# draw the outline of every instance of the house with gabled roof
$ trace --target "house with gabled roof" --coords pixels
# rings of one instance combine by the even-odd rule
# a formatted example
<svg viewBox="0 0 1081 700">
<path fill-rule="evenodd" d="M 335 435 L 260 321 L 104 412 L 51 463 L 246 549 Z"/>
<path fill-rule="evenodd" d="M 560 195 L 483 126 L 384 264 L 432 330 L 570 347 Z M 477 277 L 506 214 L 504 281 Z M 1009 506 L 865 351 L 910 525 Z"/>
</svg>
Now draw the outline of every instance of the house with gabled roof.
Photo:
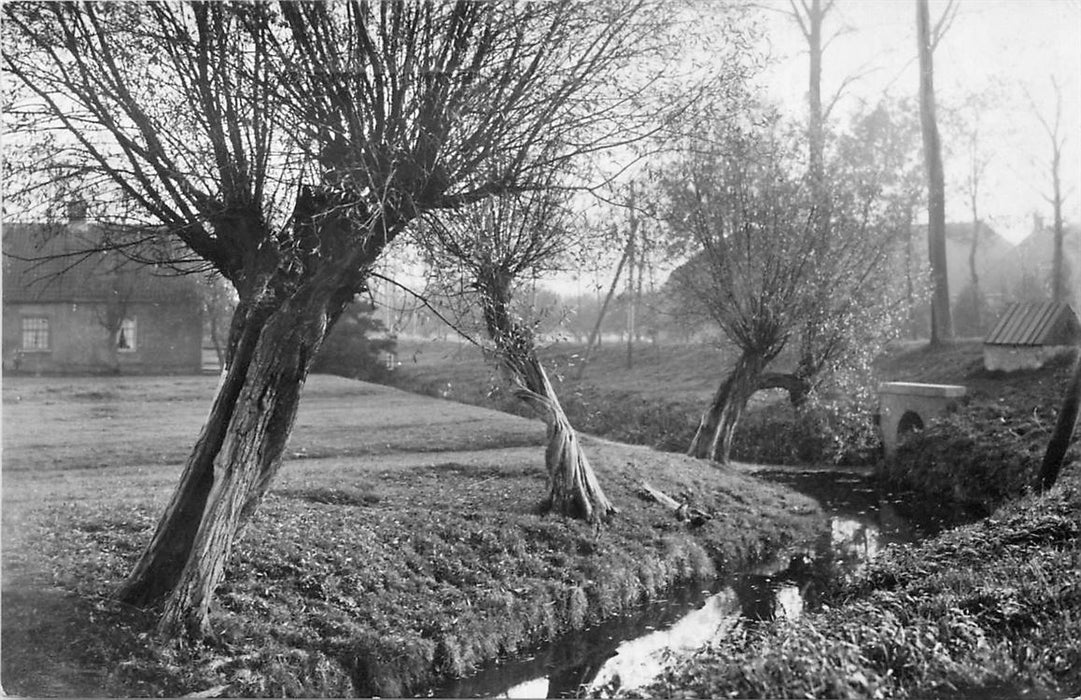
<svg viewBox="0 0 1081 700">
<path fill-rule="evenodd" d="M 94 241 L 101 238 L 101 227 L 77 216 L 66 223 L 5 223 L 2 227 L 3 275 L 3 311 L 2 356 L 4 372 L 44 374 L 157 373 L 198 373 L 202 366 L 203 302 L 197 280 L 170 270 L 136 262 L 104 245 L 94 252 Z"/>
<path fill-rule="evenodd" d="M 1065 303 L 1043 302 L 1018 302 L 1010 305 L 999 319 L 984 341 L 984 367 L 989 370 L 1013 371 L 1023 369 L 1038 369 L 1052 359 L 1068 352 L 1081 342 L 1081 324 L 1071 307 Z"/>
</svg>

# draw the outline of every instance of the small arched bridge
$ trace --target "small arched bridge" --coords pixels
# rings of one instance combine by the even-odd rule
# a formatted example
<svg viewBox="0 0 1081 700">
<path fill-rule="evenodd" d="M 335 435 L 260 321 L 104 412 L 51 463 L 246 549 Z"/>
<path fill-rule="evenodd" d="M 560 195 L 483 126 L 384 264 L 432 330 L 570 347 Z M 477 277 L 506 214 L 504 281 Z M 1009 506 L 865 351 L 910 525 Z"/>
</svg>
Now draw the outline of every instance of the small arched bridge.
<svg viewBox="0 0 1081 700">
<path fill-rule="evenodd" d="M 958 385 L 929 384 L 906 382 L 885 382 L 879 385 L 880 411 L 880 428 L 887 458 L 894 454 L 901 436 L 915 430 L 921 430 L 933 418 L 957 410 L 961 399 L 966 393 L 966 387 Z"/>
</svg>

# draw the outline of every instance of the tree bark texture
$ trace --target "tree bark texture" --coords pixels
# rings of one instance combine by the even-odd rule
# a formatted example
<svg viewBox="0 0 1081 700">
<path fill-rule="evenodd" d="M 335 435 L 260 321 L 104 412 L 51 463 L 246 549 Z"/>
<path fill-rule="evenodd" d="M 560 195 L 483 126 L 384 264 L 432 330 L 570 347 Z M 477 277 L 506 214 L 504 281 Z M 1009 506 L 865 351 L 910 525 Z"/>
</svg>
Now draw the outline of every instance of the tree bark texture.
<svg viewBox="0 0 1081 700">
<path fill-rule="evenodd" d="M 209 415 L 189 457 L 179 483 L 155 530 L 151 541 L 118 592 L 118 598 L 137 607 L 153 604 L 170 593 L 174 588 L 187 561 L 204 512 L 206 501 L 214 482 L 214 461 L 223 443 L 244 382 L 257 333 L 254 325 L 241 339 L 219 387 Z"/>
<path fill-rule="evenodd" d="M 951 342 L 953 338 L 953 330 L 947 272 L 946 248 L 944 175 L 939 134 L 937 124 L 933 79 L 933 54 L 929 12 L 927 0 L 917 0 L 917 32 L 920 73 L 919 94 L 921 125 L 928 182 L 928 243 L 932 282 L 931 325 L 931 344 L 935 346 Z"/>
<path fill-rule="evenodd" d="M 1058 417 L 1042 462 L 1039 478 L 1041 490 L 1051 489 L 1057 481 L 1074 432 L 1081 406 L 1081 348 L 1078 348 L 1071 379 L 1067 385 Z"/>
<path fill-rule="evenodd" d="M 257 343 L 222 444 L 215 458 L 215 478 L 206 499 L 206 505 L 186 564 L 172 594 L 167 601 L 160 624 L 161 631 L 169 636 L 184 631 L 191 639 L 205 636 L 209 631 L 207 618 L 210 600 L 224 573 L 224 568 L 240 530 L 261 500 L 280 467 L 286 440 L 292 429 L 299 404 L 301 389 L 315 353 L 325 336 L 327 325 L 322 314 L 302 314 L 304 310 L 288 303 L 268 321 Z"/>
<path fill-rule="evenodd" d="M 503 367 L 516 387 L 516 395 L 542 415 L 546 425 L 547 445 L 545 456 L 549 493 L 542 505 L 542 510 L 597 523 L 605 522 L 619 511 L 605 495 L 579 442 L 577 434 L 563 410 L 547 375 L 536 354 L 532 333 L 510 315 L 509 277 L 496 274 L 480 282 L 484 297 L 484 314 L 487 331 L 499 350 Z"/>
<path fill-rule="evenodd" d="M 309 193 L 298 199 L 296 248 L 288 255 L 276 254 L 267 258 L 266 273 L 251 276 L 237 286 L 242 298 L 233 319 L 227 351 L 227 366 L 209 415 L 166 510 L 150 542 L 117 595 L 123 600 L 142 607 L 166 600 L 158 630 L 165 636 L 197 639 L 207 635 L 209 605 L 234 545 L 277 473 L 295 419 L 303 384 L 319 347 L 349 301 L 363 285 L 367 265 L 392 236 L 383 231 L 368 236 L 372 244 L 358 247 L 349 241 L 357 234 L 343 217 L 321 215 L 316 225 L 312 208 L 330 204 Z"/>
<path fill-rule="evenodd" d="M 780 389 L 788 392 L 790 404 L 797 409 L 806 405 L 811 389 L 811 383 L 809 379 L 798 372 L 786 373 L 769 372 L 761 374 L 757 387 L 758 390 Z"/>
<path fill-rule="evenodd" d="M 709 407 L 703 414 L 687 454 L 698 459 L 714 459 L 722 463 L 729 461 L 734 434 L 747 402 L 758 389 L 762 372 L 767 363 L 767 359 L 757 354 L 744 352 L 715 394 Z"/>
</svg>

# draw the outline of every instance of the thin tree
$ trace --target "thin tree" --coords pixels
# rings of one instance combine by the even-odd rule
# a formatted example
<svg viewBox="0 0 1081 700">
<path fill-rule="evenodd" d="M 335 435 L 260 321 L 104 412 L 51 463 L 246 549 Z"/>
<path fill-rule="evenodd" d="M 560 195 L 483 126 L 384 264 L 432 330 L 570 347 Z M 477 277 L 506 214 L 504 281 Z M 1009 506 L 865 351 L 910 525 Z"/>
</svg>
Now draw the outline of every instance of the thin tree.
<svg viewBox="0 0 1081 700">
<path fill-rule="evenodd" d="M 971 217 L 972 231 L 968 254 L 968 261 L 972 299 L 971 318 L 973 330 L 978 334 L 982 332 L 983 323 L 982 316 L 982 297 L 977 262 L 977 255 L 980 247 L 982 226 L 979 215 L 980 188 L 984 173 L 988 164 L 988 159 L 980 152 L 979 127 L 978 120 L 972 127 L 969 137 L 968 169 L 966 177 L 965 186 Z"/>
<path fill-rule="evenodd" d="M 932 282 L 931 317 L 931 345 L 936 346 L 952 342 L 953 330 L 947 272 L 945 216 L 945 188 L 940 139 L 936 116 L 935 103 L 933 54 L 937 45 L 956 13 L 953 0 L 932 29 L 927 0 L 916 0 L 917 14 L 917 36 L 920 77 L 919 83 L 920 111 L 928 189 L 928 240 Z"/>
<path fill-rule="evenodd" d="M 517 397 L 537 411 L 546 422 L 548 443 L 545 455 L 549 489 L 541 510 L 570 514 L 598 523 L 608 520 L 617 510 L 605 495 L 556 394 L 537 353 L 533 305 L 514 298 L 523 281 L 556 265 L 573 240 L 573 232 L 568 229 L 565 205 L 550 193 L 540 192 L 496 198 L 459 211 L 426 218 L 429 224 L 421 238 L 442 269 L 455 271 L 450 282 L 458 279 L 473 291 L 472 297 L 480 308 L 485 332 L 494 346 L 495 354 Z"/>
<path fill-rule="evenodd" d="M 809 169 L 813 182 L 820 181 L 823 170 L 823 158 L 825 146 L 825 117 L 822 101 L 822 62 L 825 49 L 822 32 L 824 19 L 833 10 L 834 0 L 810 0 L 810 4 L 805 0 L 800 0 L 798 6 L 795 0 L 790 0 L 790 15 L 796 22 L 807 43 L 809 56 L 808 106 L 809 110 L 808 129 Z"/>
<path fill-rule="evenodd" d="M 1051 271 L 1051 294 L 1053 302 L 1062 303 L 1069 301 L 1069 293 L 1063 257 L 1064 228 L 1062 211 L 1064 198 L 1061 175 L 1062 156 L 1067 140 L 1067 132 L 1062 127 L 1062 101 L 1061 86 L 1056 76 L 1050 76 L 1055 95 L 1055 109 L 1053 117 L 1049 119 L 1040 111 L 1036 109 L 1033 100 L 1033 110 L 1050 141 L 1051 151 L 1050 165 L 1052 189 L 1051 195 L 1044 198 L 1053 208 L 1053 247 Z"/>
<path fill-rule="evenodd" d="M 209 631 L 208 608 L 235 541 L 274 479 L 296 416 L 301 389 L 321 342 L 349 302 L 367 287 L 370 270 L 387 246 L 422 213 L 534 187 L 535 176 L 572 157 L 635 138 L 637 124 L 625 120 L 633 95 L 618 92 L 614 72 L 648 47 L 654 21 L 642 18 L 641 4 L 617 7 L 560 2 L 519 5 L 487 3 L 203 3 L 114 5 L 13 3 L 5 5 L 5 66 L 20 88 L 33 98 L 18 105 L 24 138 L 62 132 L 64 158 L 49 172 L 50 184 L 80 182 L 117 218 L 155 224 L 154 233 L 180 243 L 233 284 L 239 297 L 228 340 L 227 368 L 208 418 L 152 539 L 119 594 L 138 606 L 165 601 L 159 628 L 166 635 L 202 636 Z M 26 192 L 43 191 L 34 168 L 25 169 Z"/>
<path fill-rule="evenodd" d="M 615 293 L 622 271 L 630 256 L 633 237 L 636 233 L 634 226 L 636 222 L 632 220 L 632 225 L 628 234 L 628 239 L 618 263 L 608 290 L 603 301 L 600 306 L 596 320 L 588 338 L 586 348 L 576 373 L 576 379 L 581 380 L 591 358 L 592 352 L 598 342 L 602 325 L 608 308 Z"/>
</svg>

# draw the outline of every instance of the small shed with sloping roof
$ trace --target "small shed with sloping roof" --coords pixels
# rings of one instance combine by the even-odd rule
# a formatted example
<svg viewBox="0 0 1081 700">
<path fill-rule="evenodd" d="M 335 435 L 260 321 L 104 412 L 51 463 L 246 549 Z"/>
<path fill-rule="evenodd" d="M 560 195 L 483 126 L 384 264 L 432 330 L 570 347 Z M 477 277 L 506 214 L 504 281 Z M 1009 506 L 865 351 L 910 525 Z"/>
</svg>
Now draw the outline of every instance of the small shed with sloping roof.
<svg viewBox="0 0 1081 700">
<path fill-rule="evenodd" d="M 1038 369 L 1051 359 L 1068 352 L 1081 341 L 1081 323 L 1069 304 L 1049 302 L 1028 302 L 1011 304 L 984 341 L 984 365 L 987 370 L 1013 371 L 1024 369 Z"/>
</svg>

